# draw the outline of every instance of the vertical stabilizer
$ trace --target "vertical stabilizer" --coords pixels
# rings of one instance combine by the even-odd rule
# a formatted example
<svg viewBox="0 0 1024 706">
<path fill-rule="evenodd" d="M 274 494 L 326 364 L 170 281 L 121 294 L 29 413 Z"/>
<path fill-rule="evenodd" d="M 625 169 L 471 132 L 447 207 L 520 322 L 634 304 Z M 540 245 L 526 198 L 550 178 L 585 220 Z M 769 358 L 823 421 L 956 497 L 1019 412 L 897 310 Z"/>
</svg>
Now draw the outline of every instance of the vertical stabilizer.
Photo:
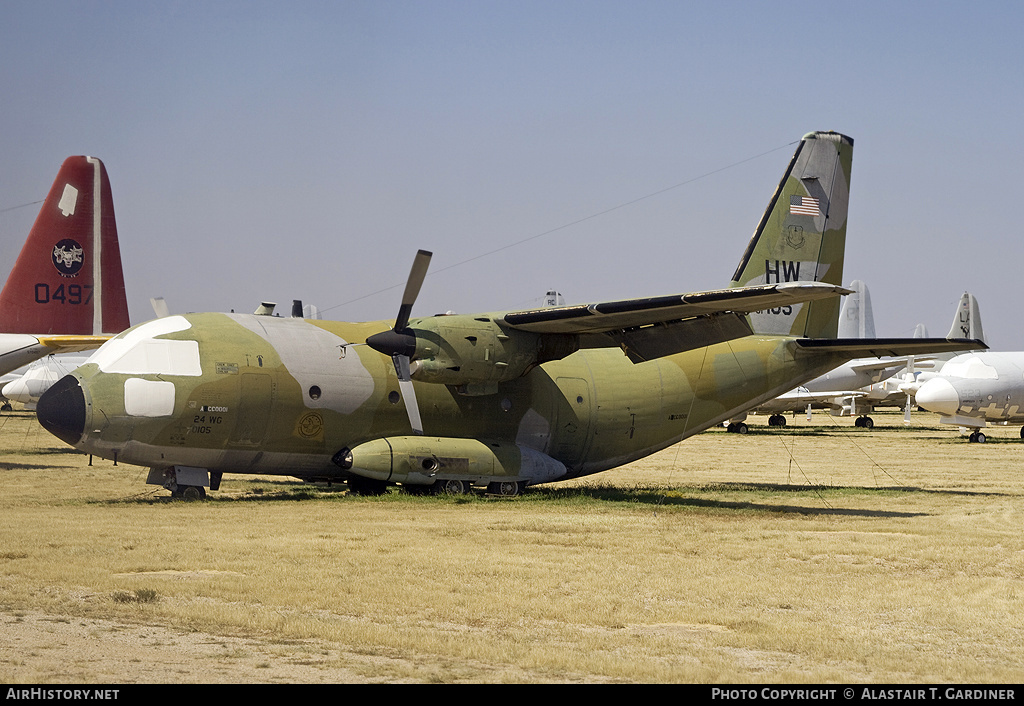
<svg viewBox="0 0 1024 706">
<path fill-rule="evenodd" d="M 57 334 L 92 335 L 117 334 L 130 326 L 110 185 L 103 163 L 95 158 L 76 156 L 65 160 L 0 295 L 0 332 L 38 335 Z"/>
<path fill-rule="evenodd" d="M 876 338 L 870 295 L 867 287 L 861 280 L 854 280 L 848 287 L 853 293 L 846 296 L 843 301 L 840 316 L 838 334 L 839 338 Z"/>
<path fill-rule="evenodd" d="M 949 332 L 946 338 L 953 339 L 973 339 L 985 341 L 981 320 L 979 306 L 975 296 L 965 291 L 961 298 Z"/>
<path fill-rule="evenodd" d="M 853 143 L 852 138 L 833 132 L 813 132 L 803 137 L 734 274 L 731 286 L 746 286 L 793 281 L 819 281 L 841 286 L 842 280 Z M 781 334 L 821 338 L 836 338 L 840 305 L 838 299 L 828 299 L 750 314 L 750 323 L 755 333 Z"/>
</svg>

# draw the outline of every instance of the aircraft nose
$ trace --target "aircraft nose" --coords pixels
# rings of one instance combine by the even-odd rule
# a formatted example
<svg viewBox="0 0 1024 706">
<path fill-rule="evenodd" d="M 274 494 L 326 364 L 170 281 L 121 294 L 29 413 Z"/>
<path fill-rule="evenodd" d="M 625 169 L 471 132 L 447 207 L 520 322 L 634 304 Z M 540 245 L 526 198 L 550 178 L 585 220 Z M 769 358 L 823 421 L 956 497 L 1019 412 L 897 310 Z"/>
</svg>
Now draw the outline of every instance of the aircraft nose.
<svg viewBox="0 0 1024 706">
<path fill-rule="evenodd" d="M 0 394 L 11 400 L 20 402 L 26 404 L 31 402 L 31 393 L 26 382 L 23 378 L 19 378 L 8 383 L 0 390 Z"/>
<path fill-rule="evenodd" d="M 72 375 L 68 375 L 55 382 L 40 398 L 36 407 L 37 417 L 41 425 L 51 433 L 72 446 L 80 441 L 84 431 L 86 411 L 84 394 L 78 380 Z"/>
<path fill-rule="evenodd" d="M 959 396 L 954 386 L 947 380 L 940 378 L 933 378 L 922 385 L 915 395 L 915 403 L 927 410 L 945 415 L 952 416 L 956 414 L 960 406 Z"/>
</svg>

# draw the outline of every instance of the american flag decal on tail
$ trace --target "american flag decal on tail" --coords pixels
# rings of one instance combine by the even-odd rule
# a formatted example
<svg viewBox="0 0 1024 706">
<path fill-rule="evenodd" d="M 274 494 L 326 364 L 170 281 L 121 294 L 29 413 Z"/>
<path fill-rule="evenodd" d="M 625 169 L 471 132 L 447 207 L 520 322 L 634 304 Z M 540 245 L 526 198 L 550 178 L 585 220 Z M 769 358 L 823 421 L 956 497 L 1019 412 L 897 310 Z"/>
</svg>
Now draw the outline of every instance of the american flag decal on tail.
<svg viewBox="0 0 1024 706">
<path fill-rule="evenodd" d="M 815 198 L 806 196 L 792 196 L 790 202 L 790 214 L 802 215 L 819 216 L 820 214 L 819 200 Z"/>
</svg>

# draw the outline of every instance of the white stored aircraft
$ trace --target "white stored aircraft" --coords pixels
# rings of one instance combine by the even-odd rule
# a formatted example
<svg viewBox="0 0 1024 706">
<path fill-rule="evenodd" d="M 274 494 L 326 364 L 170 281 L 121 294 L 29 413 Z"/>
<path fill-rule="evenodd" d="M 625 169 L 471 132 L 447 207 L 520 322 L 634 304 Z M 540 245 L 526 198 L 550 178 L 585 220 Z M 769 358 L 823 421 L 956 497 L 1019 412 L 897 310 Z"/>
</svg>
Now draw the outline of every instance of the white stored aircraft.
<svg viewBox="0 0 1024 706">
<path fill-rule="evenodd" d="M 907 368 L 886 380 L 869 386 L 862 397 L 856 400 L 858 408 L 872 409 L 882 407 L 898 407 L 902 405 L 905 411 L 904 422 L 909 425 L 912 407 L 915 403 L 915 395 L 925 380 L 942 370 L 945 364 L 953 358 L 954 354 L 940 353 L 931 355 L 909 359 Z M 964 292 L 958 304 L 948 336 L 954 338 L 969 338 L 977 340 L 985 340 L 978 303 L 972 294 Z M 927 338 L 927 331 L 919 324 L 915 337 Z"/>
<path fill-rule="evenodd" d="M 909 423 L 909 416 L 918 377 L 940 368 L 953 354 L 932 354 L 927 356 L 890 358 L 867 358 L 851 361 L 823 375 L 756 408 L 753 413 L 769 414 L 768 426 L 786 426 L 785 412 L 797 412 L 814 408 L 831 410 L 833 415 L 858 417 L 854 425 L 871 429 L 874 421 L 869 415 L 877 407 L 904 407 L 905 421 Z M 849 288 L 855 292 L 845 300 L 840 320 L 841 337 L 858 338 L 874 338 L 875 332 L 869 292 L 862 281 L 853 281 Z M 958 303 L 947 339 L 984 340 L 978 304 L 973 295 L 965 292 Z M 730 431 L 745 433 L 746 425 L 741 417 L 733 419 L 728 427 Z M 927 333 L 923 325 L 918 324 L 914 338 L 927 338 Z"/>
<path fill-rule="evenodd" d="M 983 430 L 989 423 L 1010 424 L 1024 424 L 1024 352 L 986 352 L 963 353 L 952 358 L 937 372 L 920 374 L 916 384 L 915 397 L 916 404 L 923 409 L 939 414 L 941 423 L 955 425 L 971 430 L 968 441 L 982 443 L 987 440 Z M 1024 426 L 1020 434 L 1024 439 Z"/>
<path fill-rule="evenodd" d="M 130 326 L 109 180 L 102 162 L 92 157 L 76 156 L 65 160 L 0 295 L 0 375 L 4 375 L 43 357 L 56 353 L 84 351 L 95 348 Z"/>
<path fill-rule="evenodd" d="M 24 405 L 26 409 L 33 409 L 40 396 L 54 383 L 84 363 L 90 356 L 86 353 L 73 354 L 51 355 L 33 362 L 24 371 L 21 375 L 8 375 L 3 381 L 2 396 L 8 400 L 18 402 Z"/>
</svg>

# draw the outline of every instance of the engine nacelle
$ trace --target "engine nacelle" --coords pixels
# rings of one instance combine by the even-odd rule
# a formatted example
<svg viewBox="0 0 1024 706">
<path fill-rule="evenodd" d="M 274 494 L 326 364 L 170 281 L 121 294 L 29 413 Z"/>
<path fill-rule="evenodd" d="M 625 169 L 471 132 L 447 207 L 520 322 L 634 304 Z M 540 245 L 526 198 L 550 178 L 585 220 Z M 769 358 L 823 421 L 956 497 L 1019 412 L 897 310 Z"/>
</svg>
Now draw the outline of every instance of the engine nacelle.
<svg viewBox="0 0 1024 706">
<path fill-rule="evenodd" d="M 493 385 L 519 378 L 541 363 L 565 357 L 578 349 L 575 336 L 545 336 L 503 328 L 491 318 L 454 315 L 418 320 L 411 330 L 416 339 L 415 353 L 412 357 L 412 376 L 415 380 L 463 387 L 462 392 L 493 391 Z"/>
<path fill-rule="evenodd" d="M 477 484 L 511 481 L 533 484 L 552 481 L 566 475 L 566 467 L 560 462 L 538 451 L 516 444 L 480 441 L 476 439 L 411 436 L 378 438 L 336 455 L 338 465 L 353 473 L 376 480 L 417 485 L 429 485 L 438 480 L 462 480 Z"/>
</svg>

